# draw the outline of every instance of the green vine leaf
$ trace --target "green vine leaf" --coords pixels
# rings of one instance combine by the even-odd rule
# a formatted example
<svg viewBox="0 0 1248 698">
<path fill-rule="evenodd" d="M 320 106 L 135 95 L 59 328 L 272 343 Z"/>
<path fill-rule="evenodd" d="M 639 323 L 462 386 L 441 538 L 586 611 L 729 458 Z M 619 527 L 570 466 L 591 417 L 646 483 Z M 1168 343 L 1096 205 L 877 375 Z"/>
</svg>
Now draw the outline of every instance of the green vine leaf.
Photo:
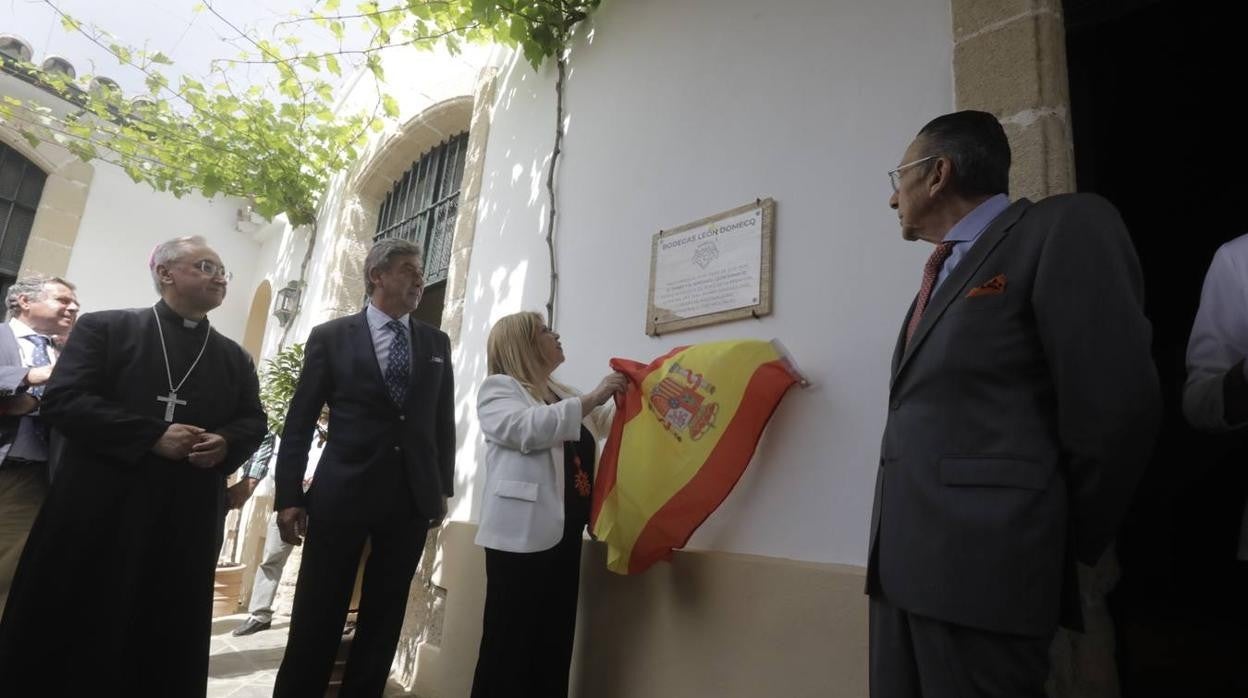
<svg viewBox="0 0 1248 698">
<path fill-rule="evenodd" d="M 401 115 L 397 99 L 384 92 L 383 52 L 409 47 L 428 49 L 440 46 L 454 55 L 465 41 L 500 43 L 517 48 L 535 69 L 567 49 L 573 27 L 600 5 L 600 0 L 369 0 L 344 13 L 340 0 L 319 0 L 309 12 L 281 23 L 282 31 L 264 38 L 232 25 L 209 1 L 198 4 L 193 10 L 211 14 L 238 34 L 232 43 L 246 47 L 234 57 L 217 59 L 207 88 L 203 77 L 179 73 L 167 54 L 128 47 L 103 29 L 85 24 L 45 0 L 66 31 L 81 34 L 111 54 L 126 69 L 138 72 L 151 95 L 132 102 L 115 89 L 83 90 L 91 75 L 76 81 L 29 66 L 19 66 L 31 81 L 79 108 L 69 116 L 57 116 L 37 101 L 5 97 L 1 114 L 33 145 L 57 142 L 84 160 L 101 160 L 119 165 L 133 180 L 179 197 L 193 191 L 251 198 L 256 212 L 270 218 L 284 212 L 294 226 L 313 224 L 330 177 L 352 165 L 369 135 L 385 129 L 380 117 L 395 119 Z M 337 112 L 334 85 L 347 69 L 368 71 L 378 83 L 376 108 L 355 113 Z M 271 90 L 257 84 L 237 85 L 234 69 L 241 64 L 259 65 L 272 71 Z M 322 54 L 306 49 L 302 31 L 327 31 L 341 49 Z M 362 46 L 345 46 L 349 26 L 358 25 L 372 41 Z"/>
</svg>

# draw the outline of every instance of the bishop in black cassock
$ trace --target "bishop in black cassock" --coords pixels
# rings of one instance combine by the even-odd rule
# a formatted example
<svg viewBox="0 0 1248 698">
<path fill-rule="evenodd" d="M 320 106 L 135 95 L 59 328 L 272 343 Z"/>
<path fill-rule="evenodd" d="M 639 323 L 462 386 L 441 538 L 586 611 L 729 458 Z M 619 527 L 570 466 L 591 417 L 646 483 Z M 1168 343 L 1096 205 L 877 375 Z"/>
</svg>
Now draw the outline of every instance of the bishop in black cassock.
<svg viewBox="0 0 1248 698">
<path fill-rule="evenodd" d="M 205 315 L 223 300 L 227 278 L 218 256 L 199 238 L 179 238 L 156 248 L 151 267 L 163 298 L 153 307 L 92 313 L 79 318 L 41 405 L 42 417 L 65 434 L 67 444 L 60 471 L 29 537 L 0 626 L 0 695 L 52 695 L 78 684 L 86 694 L 98 690 L 184 698 L 206 694 L 213 582 L 225 511 L 224 480 L 256 449 L 266 430 L 253 361 L 240 346 L 213 330 Z"/>
</svg>

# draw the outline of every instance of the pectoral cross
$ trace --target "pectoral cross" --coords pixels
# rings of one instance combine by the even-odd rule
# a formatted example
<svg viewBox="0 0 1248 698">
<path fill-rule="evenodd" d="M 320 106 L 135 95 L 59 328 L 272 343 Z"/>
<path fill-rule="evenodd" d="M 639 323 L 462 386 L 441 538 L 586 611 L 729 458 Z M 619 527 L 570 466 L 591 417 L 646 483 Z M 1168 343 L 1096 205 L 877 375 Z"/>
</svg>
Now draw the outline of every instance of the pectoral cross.
<svg viewBox="0 0 1248 698">
<path fill-rule="evenodd" d="M 186 405 L 187 401 L 177 399 L 177 392 L 171 390 L 167 396 L 158 396 L 154 399 L 166 403 L 164 419 L 167 422 L 173 422 L 175 405 Z"/>
</svg>

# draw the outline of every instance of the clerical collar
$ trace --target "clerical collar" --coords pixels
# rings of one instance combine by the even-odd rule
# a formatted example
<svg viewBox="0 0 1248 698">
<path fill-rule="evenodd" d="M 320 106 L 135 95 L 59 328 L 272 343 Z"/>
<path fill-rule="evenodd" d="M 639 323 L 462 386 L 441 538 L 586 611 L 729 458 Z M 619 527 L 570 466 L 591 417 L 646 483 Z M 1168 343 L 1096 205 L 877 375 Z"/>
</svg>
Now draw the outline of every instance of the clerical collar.
<svg viewBox="0 0 1248 698">
<path fill-rule="evenodd" d="M 202 324 L 207 325 L 209 320 L 205 317 L 202 321 L 197 321 L 184 318 L 171 309 L 165 301 L 161 299 L 154 305 L 160 317 L 174 324 L 179 325 L 184 328 L 193 330 L 198 328 Z"/>
<path fill-rule="evenodd" d="M 398 318 L 393 318 L 369 302 L 366 308 L 366 317 L 371 328 L 376 330 L 386 326 L 390 321 L 397 320 L 403 324 L 408 324 L 410 313 L 406 313 Z"/>
</svg>

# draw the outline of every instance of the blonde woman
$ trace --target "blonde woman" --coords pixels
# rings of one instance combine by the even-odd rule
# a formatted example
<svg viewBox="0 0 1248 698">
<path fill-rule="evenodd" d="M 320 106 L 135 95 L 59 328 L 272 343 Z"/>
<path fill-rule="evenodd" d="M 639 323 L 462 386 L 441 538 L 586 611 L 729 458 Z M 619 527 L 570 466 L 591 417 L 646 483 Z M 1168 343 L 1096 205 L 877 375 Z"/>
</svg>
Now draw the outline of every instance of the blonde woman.
<svg viewBox="0 0 1248 698">
<path fill-rule="evenodd" d="M 490 331 L 487 348 L 489 374 L 478 392 L 478 416 L 486 442 L 486 482 L 477 543 L 486 549 L 487 591 L 481 645 L 471 698 L 566 698 L 578 595 L 581 543 L 588 518 L 597 439 L 605 436 L 611 420 L 611 397 L 626 387 L 624 374 L 609 373 L 594 390 L 582 395 L 555 381 L 550 374 L 565 360 L 560 338 L 536 312 L 521 312 L 501 318 Z"/>
</svg>

